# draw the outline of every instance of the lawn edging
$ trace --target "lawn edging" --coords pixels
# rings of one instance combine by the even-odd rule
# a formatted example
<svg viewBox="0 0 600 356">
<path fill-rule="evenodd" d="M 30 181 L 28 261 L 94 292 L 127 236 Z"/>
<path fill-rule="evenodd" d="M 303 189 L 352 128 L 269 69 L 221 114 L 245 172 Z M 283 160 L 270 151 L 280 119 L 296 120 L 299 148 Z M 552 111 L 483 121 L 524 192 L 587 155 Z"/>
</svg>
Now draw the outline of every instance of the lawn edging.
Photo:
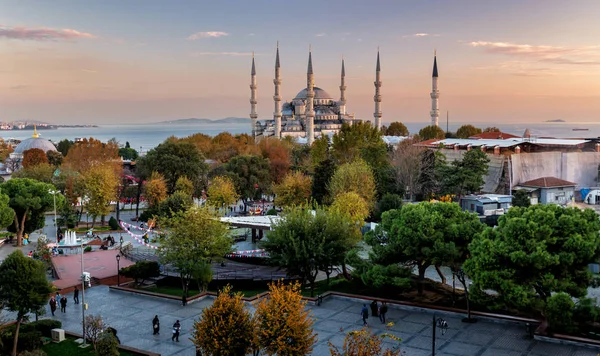
<svg viewBox="0 0 600 356">
<path fill-rule="evenodd" d="M 167 299 L 167 300 L 180 302 L 183 300 L 179 297 L 167 294 L 152 292 L 141 289 L 137 289 L 124 286 L 110 286 L 109 289 L 112 290 L 128 293 L 144 295 L 155 298 L 163 299 Z M 209 298 L 213 298 L 213 299 L 217 297 L 217 293 L 209 291 L 190 296 L 186 300 L 187 304 L 189 304 Z M 251 297 L 242 297 L 242 300 L 246 302 L 252 302 L 268 295 L 270 292 L 263 292 Z"/>
<path fill-rule="evenodd" d="M 156 353 L 139 349 L 138 349 L 120 344 L 119 343 L 118 348 L 119 350 L 126 351 L 136 356 L 161 356 L 161 354 Z M 83 335 L 65 330 L 64 329 L 65 336 L 68 336 L 76 338 L 82 338 L 82 336 Z"/>
</svg>

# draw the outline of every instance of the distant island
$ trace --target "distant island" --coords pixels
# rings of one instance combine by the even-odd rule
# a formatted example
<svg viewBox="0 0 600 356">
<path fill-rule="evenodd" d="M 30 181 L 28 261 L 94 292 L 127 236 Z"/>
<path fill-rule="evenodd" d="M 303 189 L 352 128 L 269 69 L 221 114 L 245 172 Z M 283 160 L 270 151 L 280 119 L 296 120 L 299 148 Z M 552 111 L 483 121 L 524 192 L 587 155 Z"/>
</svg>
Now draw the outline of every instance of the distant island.
<svg viewBox="0 0 600 356">
<path fill-rule="evenodd" d="M 567 122 L 565 120 L 559 119 L 554 119 L 552 120 L 547 120 L 543 122 L 546 122 L 561 123 Z"/>
<path fill-rule="evenodd" d="M 32 130 L 36 129 L 40 131 L 45 130 L 53 130 L 61 128 L 92 128 L 99 127 L 96 125 L 58 125 L 50 124 L 39 122 L 12 122 L 8 123 L 4 122 L 5 123 L 0 123 L 0 130 L 9 131 Z"/>
<path fill-rule="evenodd" d="M 249 123 L 250 118 L 229 117 L 220 119 L 215 120 L 203 118 L 193 118 L 165 121 L 153 123 L 154 124 L 173 124 L 178 125 L 183 124 L 187 125 L 194 124 L 244 124 Z"/>
</svg>

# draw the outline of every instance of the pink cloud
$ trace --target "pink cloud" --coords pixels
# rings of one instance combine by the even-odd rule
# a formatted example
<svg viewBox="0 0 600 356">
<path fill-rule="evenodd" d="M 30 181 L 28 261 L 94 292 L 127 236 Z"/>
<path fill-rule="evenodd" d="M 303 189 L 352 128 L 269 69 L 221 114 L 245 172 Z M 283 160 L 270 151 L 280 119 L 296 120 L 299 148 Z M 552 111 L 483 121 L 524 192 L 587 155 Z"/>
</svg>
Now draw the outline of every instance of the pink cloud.
<svg viewBox="0 0 600 356">
<path fill-rule="evenodd" d="M 493 54 L 500 54 L 512 56 L 526 57 L 540 61 L 558 64 L 583 65 L 600 65 L 600 46 L 587 46 L 569 47 L 545 45 L 540 45 L 518 44 L 506 42 L 475 41 L 467 44 L 473 47 L 483 48 L 485 52 Z"/>
<path fill-rule="evenodd" d="M 19 26 L 15 27 L 0 24 L 0 38 L 14 39 L 19 40 L 32 40 L 36 41 L 53 40 L 69 40 L 82 38 L 87 39 L 92 39 L 97 37 L 92 34 L 71 29 L 57 29 L 42 27 L 29 27 Z"/>
<path fill-rule="evenodd" d="M 219 31 L 209 31 L 207 32 L 198 32 L 193 34 L 188 37 L 188 40 L 196 40 L 202 38 L 216 38 L 229 35 L 228 33 Z"/>
</svg>

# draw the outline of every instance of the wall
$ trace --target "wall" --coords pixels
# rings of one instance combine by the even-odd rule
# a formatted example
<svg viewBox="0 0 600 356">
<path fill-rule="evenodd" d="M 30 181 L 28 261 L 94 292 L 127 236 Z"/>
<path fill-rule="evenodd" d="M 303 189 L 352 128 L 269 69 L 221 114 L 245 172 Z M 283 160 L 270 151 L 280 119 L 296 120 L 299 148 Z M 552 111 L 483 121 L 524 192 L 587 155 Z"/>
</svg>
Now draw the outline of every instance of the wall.
<svg viewBox="0 0 600 356">
<path fill-rule="evenodd" d="M 574 187 L 565 187 L 563 188 L 542 188 L 541 193 L 540 202 L 543 204 L 554 204 L 565 205 L 571 202 L 573 198 L 574 194 Z M 557 197 L 560 199 L 556 200 L 556 198 Z"/>
<path fill-rule="evenodd" d="M 543 177 L 554 177 L 576 183 L 578 189 L 586 187 L 594 187 L 598 185 L 596 181 L 598 174 L 598 167 L 600 163 L 600 152 L 539 152 L 537 153 L 529 153 L 513 154 L 510 158 L 510 163 L 513 187 L 523 182 Z"/>
</svg>

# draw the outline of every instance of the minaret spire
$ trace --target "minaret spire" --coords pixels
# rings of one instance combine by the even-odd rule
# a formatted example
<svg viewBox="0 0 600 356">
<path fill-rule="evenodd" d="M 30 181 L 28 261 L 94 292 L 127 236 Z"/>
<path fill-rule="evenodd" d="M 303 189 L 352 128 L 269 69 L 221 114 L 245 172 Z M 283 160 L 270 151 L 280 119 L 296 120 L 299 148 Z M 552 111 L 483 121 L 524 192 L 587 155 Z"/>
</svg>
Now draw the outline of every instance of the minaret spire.
<svg viewBox="0 0 600 356">
<path fill-rule="evenodd" d="M 250 115 L 251 121 L 251 128 L 253 137 L 256 139 L 256 133 L 257 117 L 258 117 L 256 109 L 257 109 L 257 90 L 256 71 L 255 66 L 254 51 L 252 54 L 251 83 L 250 85 L 251 93 L 251 99 L 250 97 L 251 111 Z"/>
<path fill-rule="evenodd" d="M 344 58 L 342 55 L 341 72 L 341 83 L 339 88 L 340 90 L 340 105 L 339 103 L 340 110 L 340 115 L 345 115 L 346 113 L 346 103 L 345 92 L 346 88 L 345 83 L 345 63 Z"/>
<path fill-rule="evenodd" d="M 311 48 L 309 45 L 309 54 L 307 74 L 307 85 L 306 120 L 305 128 L 306 132 L 307 143 L 310 147 L 314 141 L 314 119 L 315 115 L 314 108 L 314 77 L 313 73 Z"/>
<path fill-rule="evenodd" d="M 438 78 L 437 57 L 435 49 L 434 51 L 434 60 L 432 76 L 432 90 L 430 94 L 431 100 L 431 112 L 430 110 L 431 121 L 430 126 L 439 126 L 439 113 L 438 100 L 439 96 L 438 83 Z"/>
<path fill-rule="evenodd" d="M 39 134 L 37 132 L 36 124 L 34 124 L 34 132 L 32 136 L 34 138 L 39 138 Z"/>
<path fill-rule="evenodd" d="M 381 72 L 380 58 L 379 47 L 378 48 L 377 54 L 376 73 L 376 79 L 374 83 L 375 89 L 374 101 L 375 105 L 374 118 L 374 126 L 379 130 L 381 127 L 381 116 L 382 118 L 381 104 L 382 98 L 380 90 L 382 83 L 380 76 Z"/>
<path fill-rule="evenodd" d="M 274 97 L 273 95 L 274 103 L 274 113 L 275 129 L 274 136 L 277 138 L 281 138 L 281 124 L 282 114 L 281 110 L 282 108 L 281 104 L 280 85 L 281 85 L 280 70 L 279 45 L 277 40 L 276 58 L 275 63 L 275 77 L 273 81 L 274 85 Z"/>
</svg>

